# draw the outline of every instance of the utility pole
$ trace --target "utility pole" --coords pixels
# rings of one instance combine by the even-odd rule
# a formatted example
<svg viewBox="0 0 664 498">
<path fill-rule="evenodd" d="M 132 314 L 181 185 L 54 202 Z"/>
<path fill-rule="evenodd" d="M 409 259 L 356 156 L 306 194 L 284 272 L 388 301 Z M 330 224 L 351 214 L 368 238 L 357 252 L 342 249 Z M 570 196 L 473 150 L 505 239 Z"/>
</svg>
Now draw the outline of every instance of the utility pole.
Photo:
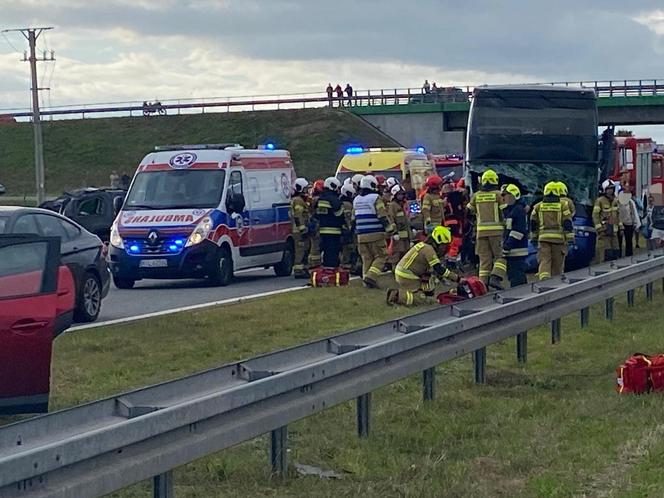
<svg viewBox="0 0 664 498">
<path fill-rule="evenodd" d="M 37 203 L 40 204 L 45 200 L 45 180 L 44 163 L 43 142 L 39 103 L 39 91 L 43 89 L 38 87 L 37 68 L 37 61 L 55 61 L 54 52 L 50 51 L 50 57 L 44 52 L 42 58 L 38 59 L 36 53 L 36 42 L 42 31 L 54 29 L 51 27 L 41 27 L 39 28 L 26 28 L 6 30 L 2 32 L 19 32 L 28 40 L 29 46 L 29 57 L 24 53 L 23 62 L 30 62 L 31 78 L 32 108 L 32 117 L 33 121 L 36 182 Z"/>
</svg>

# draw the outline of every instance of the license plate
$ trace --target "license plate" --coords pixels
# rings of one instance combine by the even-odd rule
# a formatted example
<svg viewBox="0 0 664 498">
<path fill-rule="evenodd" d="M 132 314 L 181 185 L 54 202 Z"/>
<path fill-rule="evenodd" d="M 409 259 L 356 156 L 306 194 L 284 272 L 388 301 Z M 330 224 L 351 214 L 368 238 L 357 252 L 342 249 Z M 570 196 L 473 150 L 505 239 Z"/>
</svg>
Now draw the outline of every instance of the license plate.
<svg viewBox="0 0 664 498">
<path fill-rule="evenodd" d="M 145 268 L 156 268 L 167 267 L 169 262 L 165 259 L 145 259 L 140 261 L 139 266 Z"/>
</svg>

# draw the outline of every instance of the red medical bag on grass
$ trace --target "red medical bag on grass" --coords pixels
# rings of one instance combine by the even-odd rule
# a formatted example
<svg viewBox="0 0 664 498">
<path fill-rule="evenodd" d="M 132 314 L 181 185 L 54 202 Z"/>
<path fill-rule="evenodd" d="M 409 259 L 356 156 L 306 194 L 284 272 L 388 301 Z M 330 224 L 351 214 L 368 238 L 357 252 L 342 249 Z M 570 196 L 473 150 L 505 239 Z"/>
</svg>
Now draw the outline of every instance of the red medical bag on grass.
<svg viewBox="0 0 664 498">
<path fill-rule="evenodd" d="M 312 287 L 332 287 L 347 286 L 349 282 L 350 278 L 349 272 L 347 270 L 339 268 L 325 268 L 319 267 L 310 270 L 310 283 Z"/>
<path fill-rule="evenodd" d="M 484 295 L 488 292 L 486 285 L 477 277 L 472 276 L 465 279 L 465 284 L 459 284 L 456 289 L 438 295 L 437 299 L 440 305 L 449 305 Z"/>
<path fill-rule="evenodd" d="M 645 393 L 653 391 L 664 391 L 664 354 L 656 355 L 649 355 L 637 353 L 629 358 L 621 365 L 617 369 L 617 383 L 616 390 L 620 393 L 632 393 L 636 394 Z"/>
</svg>

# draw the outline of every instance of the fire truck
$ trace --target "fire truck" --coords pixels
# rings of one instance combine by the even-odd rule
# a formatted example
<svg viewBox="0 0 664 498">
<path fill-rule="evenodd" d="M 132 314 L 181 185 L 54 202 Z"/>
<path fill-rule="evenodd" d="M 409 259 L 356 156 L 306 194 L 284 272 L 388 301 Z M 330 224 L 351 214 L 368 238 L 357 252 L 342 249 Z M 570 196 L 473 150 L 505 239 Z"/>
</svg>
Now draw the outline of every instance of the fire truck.
<svg viewBox="0 0 664 498">
<path fill-rule="evenodd" d="M 629 136 L 627 137 L 614 137 L 614 152 L 612 156 L 612 165 L 609 169 L 609 178 L 615 181 L 620 181 L 624 186 L 629 185 L 633 194 L 637 198 L 641 198 L 653 183 L 664 183 L 662 175 L 662 156 L 655 153 L 655 142 L 650 138 L 640 138 Z"/>
<path fill-rule="evenodd" d="M 448 177 L 455 181 L 463 178 L 463 155 L 452 155 L 430 154 L 430 159 L 433 163 L 436 169 L 437 174 L 442 178 Z"/>
</svg>

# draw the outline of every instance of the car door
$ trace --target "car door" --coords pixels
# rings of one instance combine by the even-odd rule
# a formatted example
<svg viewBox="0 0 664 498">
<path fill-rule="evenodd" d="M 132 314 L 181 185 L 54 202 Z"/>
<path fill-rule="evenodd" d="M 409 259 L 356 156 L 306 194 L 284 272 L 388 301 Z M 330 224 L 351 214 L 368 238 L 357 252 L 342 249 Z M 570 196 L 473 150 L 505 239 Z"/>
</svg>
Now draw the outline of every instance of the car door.
<svg viewBox="0 0 664 498">
<path fill-rule="evenodd" d="M 0 414 L 29 413 L 47 411 L 50 386 L 50 370 L 52 343 L 57 313 L 60 303 L 58 293 L 58 277 L 60 270 L 60 240 L 50 237 L 0 235 Z"/>
<path fill-rule="evenodd" d="M 245 207 L 242 213 L 230 213 L 236 228 L 237 237 L 236 241 L 241 259 L 240 266 L 244 266 L 251 265 L 251 254 L 250 247 L 252 244 L 252 226 L 251 213 L 246 201 L 245 190 L 245 183 L 244 172 L 239 168 L 230 170 L 229 177 L 229 182 L 227 192 L 227 199 L 239 196 L 243 196 L 245 203 Z"/>
<path fill-rule="evenodd" d="M 110 223 L 106 220 L 110 213 L 105 201 L 105 194 L 99 193 L 97 194 L 87 195 L 82 198 L 75 201 L 72 219 L 78 223 L 90 232 L 101 237 L 107 236 L 110 229 Z"/>
</svg>

